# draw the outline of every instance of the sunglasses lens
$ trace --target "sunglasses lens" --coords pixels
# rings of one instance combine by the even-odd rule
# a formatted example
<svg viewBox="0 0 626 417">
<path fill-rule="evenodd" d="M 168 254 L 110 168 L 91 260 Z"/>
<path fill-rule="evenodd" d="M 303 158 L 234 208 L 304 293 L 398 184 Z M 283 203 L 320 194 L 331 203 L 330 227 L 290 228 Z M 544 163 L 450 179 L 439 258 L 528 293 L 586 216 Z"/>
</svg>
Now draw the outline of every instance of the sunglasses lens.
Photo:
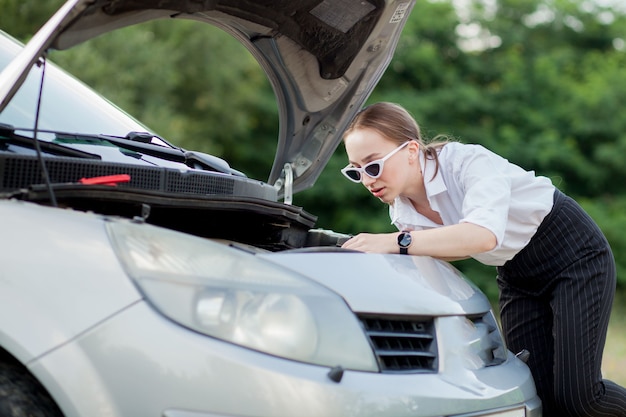
<svg viewBox="0 0 626 417">
<path fill-rule="evenodd" d="M 380 174 L 381 170 L 381 164 L 379 163 L 373 163 L 369 165 L 367 165 L 364 169 L 365 173 L 369 176 L 373 178 L 377 178 Z"/>
<path fill-rule="evenodd" d="M 346 171 L 345 169 L 345 174 L 351 179 L 355 181 L 360 181 L 361 179 L 361 177 L 360 172 L 354 169 L 347 169 Z"/>
</svg>

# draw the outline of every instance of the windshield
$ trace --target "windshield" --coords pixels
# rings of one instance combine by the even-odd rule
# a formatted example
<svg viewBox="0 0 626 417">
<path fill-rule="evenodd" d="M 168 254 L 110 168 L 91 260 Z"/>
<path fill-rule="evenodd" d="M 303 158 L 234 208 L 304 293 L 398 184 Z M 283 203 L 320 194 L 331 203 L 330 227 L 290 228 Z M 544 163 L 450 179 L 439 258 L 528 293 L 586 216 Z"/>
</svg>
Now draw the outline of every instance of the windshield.
<svg viewBox="0 0 626 417">
<path fill-rule="evenodd" d="M 73 77 L 48 62 L 45 69 L 46 74 L 43 90 L 42 103 L 38 129 L 68 132 L 80 132 L 124 136 L 129 132 L 136 131 L 149 132 L 149 129 L 140 123 Z M 34 118 L 38 97 L 38 92 L 41 81 L 41 67 L 35 67 L 31 71 L 24 85 L 20 89 L 4 111 L 0 115 L 0 123 L 8 124 L 17 128 L 32 129 L 35 122 Z M 0 30 L 0 70 L 2 70 L 21 49 L 20 45 Z"/>
</svg>

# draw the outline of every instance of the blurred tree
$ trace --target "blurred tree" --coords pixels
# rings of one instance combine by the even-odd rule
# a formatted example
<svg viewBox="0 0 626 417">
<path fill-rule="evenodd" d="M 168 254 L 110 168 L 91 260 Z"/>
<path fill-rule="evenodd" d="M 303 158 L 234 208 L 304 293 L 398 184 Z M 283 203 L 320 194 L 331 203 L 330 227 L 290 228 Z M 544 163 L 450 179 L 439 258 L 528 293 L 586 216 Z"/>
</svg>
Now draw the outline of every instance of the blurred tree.
<svg viewBox="0 0 626 417">
<path fill-rule="evenodd" d="M 49 0 L 45 1 L 37 0 L 0 0 L 0 29 L 10 34 L 21 41 L 27 41 L 41 26 L 64 2 L 64 0 Z"/>
</svg>

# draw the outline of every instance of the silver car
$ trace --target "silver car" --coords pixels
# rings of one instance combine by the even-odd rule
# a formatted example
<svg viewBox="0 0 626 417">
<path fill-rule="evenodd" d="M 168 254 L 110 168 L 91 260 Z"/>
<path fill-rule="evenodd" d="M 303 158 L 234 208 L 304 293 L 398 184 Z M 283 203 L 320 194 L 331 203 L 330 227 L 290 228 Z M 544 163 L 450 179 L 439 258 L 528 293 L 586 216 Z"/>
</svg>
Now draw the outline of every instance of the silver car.
<svg viewBox="0 0 626 417">
<path fill-rule="evenodd" d="M 443 416 L 540 417 L 542 408 L 531 375 L 522 358 L 507 350 L 487 298 L 451 265 L 426 257 L 365 254 L 339 248 L 346 235 L 315 227 L 316 217 L 292 204 L 292 194 L 313 184 L 341 140 L 341 133 L 373 89 L 390 60 L 404 24 L 416 5 L 408 0 L 212 1 L 73 0 L 66 3 L 24 47 L 5 34 L 0 37 L 0 264 L 0 412 L 1 416 L 130 417 L 256 417 Z M 195 20 L 222 28 L 243 43 L 263 67 L 276 93 L 280 119 L 278 151 L 268 181 L 249 178 L 220 157 L 178 147 L 123 112 L 48 61 L 41 92 L 41 59 L 48 48 L 64 49 L 116 28 L 164 17 Z"/>
</svg>

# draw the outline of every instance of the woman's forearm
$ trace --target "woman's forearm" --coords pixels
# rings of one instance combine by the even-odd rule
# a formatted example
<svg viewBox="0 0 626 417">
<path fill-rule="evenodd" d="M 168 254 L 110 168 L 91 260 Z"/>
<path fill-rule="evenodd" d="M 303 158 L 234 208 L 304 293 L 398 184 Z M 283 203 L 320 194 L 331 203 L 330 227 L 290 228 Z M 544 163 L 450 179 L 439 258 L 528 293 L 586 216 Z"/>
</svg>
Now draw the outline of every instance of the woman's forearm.
<svg viewBox="0 0 626 417">
<path fill-rule="evenodd" d="M 463 259 L 475 254 L 489 251 L 495 248 L 497 242 L 494 234 L 486 228 L 470 223 L 462 223 L 454 225 L 411 232 L 412 242 L 408 249 L 408 253 L 412 255 L 422 255 L 451 260 Z M 374 234 L 361 233 L 346 242 L 342 247 L 367 252 L 390 253 L 399 253 L 399 247 L 397 241 L 398 233 Z"/>
</svg>

